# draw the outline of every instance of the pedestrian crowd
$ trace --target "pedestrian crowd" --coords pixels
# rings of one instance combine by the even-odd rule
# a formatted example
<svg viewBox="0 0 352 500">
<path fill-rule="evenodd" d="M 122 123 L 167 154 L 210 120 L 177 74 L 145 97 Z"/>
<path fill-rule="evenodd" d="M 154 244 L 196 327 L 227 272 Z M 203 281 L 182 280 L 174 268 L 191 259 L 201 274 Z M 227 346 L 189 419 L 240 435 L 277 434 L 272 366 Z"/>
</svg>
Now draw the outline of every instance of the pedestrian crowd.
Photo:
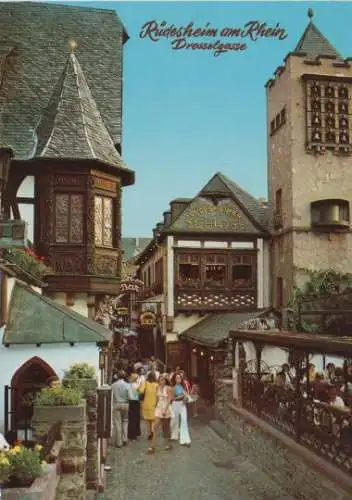
<svg viewBox="0 0 352 500">
<path fill-rule="evenodd" d="M 155 453 L 157 433 L 161 430 L 166 450 L 172 450 L 172 442 L 179 442 L 180 445 L 190 447 L 191 443 L 188 422 L 188 411 L 192 402 L 193 417 L 198 415 L 197 403 L 199 392 L 199 386 L 195 379 L 192 384 L 188 379 L 185 372 L 178 367 L 174 369 L 163 370 L 153 358 L 147 363 L 138 362 L 129 364 L 127 369 L 118 371 L 113 377 L 112 389 L 113 405 L 113 445 L 119 448 L 127 445 L 129 441 L 136 441 L 141 435 L 141 419 L 146 423 L 146 436 L 149 442 L 148 451 L 149 455 Z"/>
</svg>

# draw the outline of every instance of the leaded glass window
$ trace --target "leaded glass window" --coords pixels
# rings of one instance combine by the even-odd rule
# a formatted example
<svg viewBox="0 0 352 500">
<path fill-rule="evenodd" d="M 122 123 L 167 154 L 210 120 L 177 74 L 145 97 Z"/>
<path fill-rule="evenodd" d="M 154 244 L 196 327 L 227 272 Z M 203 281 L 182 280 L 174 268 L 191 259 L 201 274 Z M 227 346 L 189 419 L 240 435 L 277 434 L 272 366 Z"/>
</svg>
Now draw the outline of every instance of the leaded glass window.
<svg viewBox="0 0 352 500">
<path fill-rule="evenodd" d="M 55 243 L 67 244 L 71 243 L 74 244 L 83 243 L 83 226 L 84 204 L 83 194 L 79 194 L 57 193 L 55 197 Z"/>
<path fill-rule="evenodd" d="M 108 197 L 99 196 L 95 196 L 95 244 L 99 246 L 104 246 L 113 247 L 113 199 Z"/>
</svg>

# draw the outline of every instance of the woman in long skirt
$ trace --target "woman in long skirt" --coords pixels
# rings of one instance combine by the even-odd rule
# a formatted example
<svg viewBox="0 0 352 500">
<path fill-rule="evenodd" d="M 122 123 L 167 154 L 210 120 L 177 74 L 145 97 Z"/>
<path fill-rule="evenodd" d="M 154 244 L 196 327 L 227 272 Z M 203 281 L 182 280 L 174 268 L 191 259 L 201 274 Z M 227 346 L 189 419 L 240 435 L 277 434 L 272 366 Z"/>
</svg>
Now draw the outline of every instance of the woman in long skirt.
<svg viewBox="0 0 352 500">
<path fill-rule="evenodd" d="M 187 404 L 186 406 L 187 393 L 182 383 L 182 378 L 180 374 L 176 374 L 174 377 L 173 392 L 173 401 L 172 405 L 173 417 L 171 423 L 171 439 L 174 441 L 179 441 L 181 445 L 190 447 L 191 443 L 191 440 L 188 427 Z"/>
</svg>

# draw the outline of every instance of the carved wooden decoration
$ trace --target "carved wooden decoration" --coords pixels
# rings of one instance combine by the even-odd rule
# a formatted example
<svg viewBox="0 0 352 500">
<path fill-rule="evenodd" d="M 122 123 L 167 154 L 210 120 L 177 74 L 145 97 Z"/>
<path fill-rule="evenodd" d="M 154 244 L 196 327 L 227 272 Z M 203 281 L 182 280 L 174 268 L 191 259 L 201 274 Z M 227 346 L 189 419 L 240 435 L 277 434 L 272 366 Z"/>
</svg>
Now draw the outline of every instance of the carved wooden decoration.
<svg viewBox="0 0 352 500">
<path fill-rule="evenodd" d="M 117 272 L 117 257 L 113 256 L 100 255 L 102 256 L 96 256 L 96 261 L 95 270 L 96 274 L 101 275 L 103 275 L 116 276 Z"/>
<path fill-rule="evenodd" d="M 119 181 L 113 176 L 97 171 L 92 174 L 84 164 L 79 172 L 75 164 L 72 168 L 68 165 L 57 167 L 53 164 L 47 168 L 47 174 L 36 178 L 36 199 L 38 210 L 36 210 L 36 241 L 40 242 L 36 249 L 46 258 L 54 273 L 48 279 L 48 294 L 56 290 L 79 293 L 85 292 L 93 295 L 106 293 L 111 294 L 118 290 L 118 278 L 120 274 L 120 232 Z"/>
<path fill-rule="evenodd" d="M 84 274 L 85 271 L 84 266 L 85 262 L 84 261 L 84 257 L 81 252 L 76 253 L 70 252 L 72 253 L 55 253 L 54 272 L 62 274 Z"/>
</svg>

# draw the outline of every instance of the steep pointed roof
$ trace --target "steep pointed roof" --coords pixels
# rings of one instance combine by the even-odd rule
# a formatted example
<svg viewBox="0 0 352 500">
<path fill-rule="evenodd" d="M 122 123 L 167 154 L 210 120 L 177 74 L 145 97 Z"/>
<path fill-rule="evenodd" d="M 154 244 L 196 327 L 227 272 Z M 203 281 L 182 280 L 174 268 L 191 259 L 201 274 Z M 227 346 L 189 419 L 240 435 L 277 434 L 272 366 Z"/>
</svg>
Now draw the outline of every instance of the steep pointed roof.
<svg viewBox="0 0 352 500">
<path fill-rule="evenodd" d="M 332 44 L 329 41 L 320 31 L 312 21 L 313 13 L 312 9 L 309 9 L 308 14 L 310 21 L 307 27 L 299 41 L 294 51 L 295 52 L 306 53 L 309 59 L 315 59 L 319 56 L 323 56 L 334 57 L 341 60 L 342 57 Z"/>
<path fill-rule="evenodd" d="M 36 130 L 37 136 L 37 144 L 35 156 L 45 158 L 88 159 L 97 160 L 109 165 L 120 168 L 126 168 L 109 134 L 88 85 L 82 69 L 76 56 L 72 51 L 68 57 L 63 71 L 53 90 L 51 99 L 40 120 Z"/>
</svg>

